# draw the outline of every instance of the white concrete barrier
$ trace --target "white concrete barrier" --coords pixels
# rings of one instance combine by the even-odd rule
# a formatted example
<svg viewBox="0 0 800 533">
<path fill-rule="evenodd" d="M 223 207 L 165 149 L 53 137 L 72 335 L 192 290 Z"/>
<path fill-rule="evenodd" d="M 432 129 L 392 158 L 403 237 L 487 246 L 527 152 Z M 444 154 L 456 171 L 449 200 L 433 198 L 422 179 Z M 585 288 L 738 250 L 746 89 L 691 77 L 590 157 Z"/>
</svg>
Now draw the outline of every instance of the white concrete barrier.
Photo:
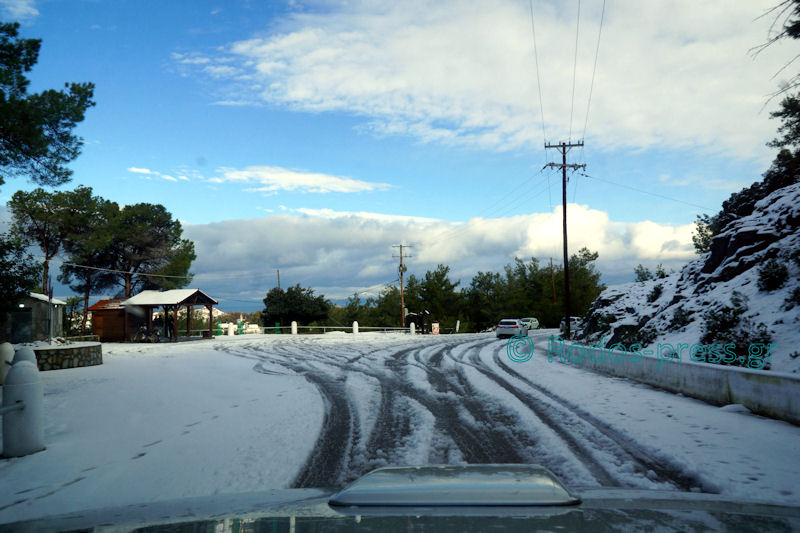
<svg viewBox="0 0 800 533">
<path fill-rule="evenodd" d="M 357 321 L 353 321 L 352 328 L 352 333 L 354 334 L 358 334 L 359 330 L 359 326 Z"/>
<path fill-rule="evenodd" d="M 291 334 L 293 335 L 297 335 L 298 333 L 298 328 L 297 323 L 296 321 L 292 321 L 291 324 Z"/>
<path fill-rule="evenodd" d="M 699 399 L 715 405 L 742 404 L 754 413 L 800 425 L 800 377 L 763 370 L 696 362 L 686 359 L 680 360 L 642 356 L 637 358 L 630 356 L 631 352 L 611 351 L 594 346 L 584 346 L 573 342 L 553 343 L 546 340 L 548 360 L 571 364 L 604 374 L 631 379 L 666 390 Z"/>
</svg>

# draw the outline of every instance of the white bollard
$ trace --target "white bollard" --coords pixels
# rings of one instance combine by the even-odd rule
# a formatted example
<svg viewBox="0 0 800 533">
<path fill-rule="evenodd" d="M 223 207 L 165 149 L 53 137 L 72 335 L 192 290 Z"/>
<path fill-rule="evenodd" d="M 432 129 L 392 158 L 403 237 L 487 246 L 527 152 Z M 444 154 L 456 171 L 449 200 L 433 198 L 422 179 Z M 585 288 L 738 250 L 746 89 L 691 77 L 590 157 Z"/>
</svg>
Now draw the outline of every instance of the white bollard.
<svg viewBox="0 0 800 533">
<path fill-rule="evenodd" d="M 235 334 L 235 324 L 231 323 L 229 323 L 227 327 L 227 335 L 230 336 L 234 336 Z"/>
<path fill-rule="evenodd" d="M 413 321 L 410 325 L 410 334 L 413 335 L 415 334 L 415 324 Z"/>
<path fill-rule="evenodd" d="M 7 342 L 0 344 L 0 386 L 4 383 L 8 372 L 11 367 L 15 353 L 14 346 Z"/>
<path fill-rule="evenodd" d="M 23 361 L 28 361 L 34 364 L 38 368 L 36 357 L 35 353 L 33 349 L 27 346 L 24 346 L 16 350 L 13 360 L 13 364 Z"/>
<path fill-rule="evenodd" d="M 21 361 L 14 364 L 10 370 L 3 388 L 3 421 L 2 425 L 3 445 L 3 457 L 19 457 L 31 454 L 45 449 L 44 445 L 43 416 L 43 391 L 38 370 L 35 364 L 29 361 Z"/>
<path fill-rule="evenodd" d="M 460 320 L 457 320 L 456 322 L 455 329 L 455 333 L 458 333 L 460 325 Z"/>
<path fill-rule="evenodd" d="M 296 321 L 292 321 L 291 324 L 291 333 L 292 335 L 296 335 L 298 334 L 298 330 L 297 323 Z"/>
<path fill-rule="evenodd" d="M 359 332 L 358 326 L 358 322 L 356 321 L 354 321 L 352 325 L 352 330 L 353 334 L 358 334 Z"/>
</svg>

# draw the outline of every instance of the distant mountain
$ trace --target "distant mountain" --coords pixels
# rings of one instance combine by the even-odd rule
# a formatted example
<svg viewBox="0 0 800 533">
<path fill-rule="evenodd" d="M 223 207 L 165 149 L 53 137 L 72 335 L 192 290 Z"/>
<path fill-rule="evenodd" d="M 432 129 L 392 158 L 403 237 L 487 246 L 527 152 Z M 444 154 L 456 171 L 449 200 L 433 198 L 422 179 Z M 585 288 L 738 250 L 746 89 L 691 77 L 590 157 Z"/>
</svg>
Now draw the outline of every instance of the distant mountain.
<svg viewBox="0 0 800 533">
<path fill-rule="evenodd" d="M 592 305 L 577 335 L 578 340 L 610 346 L 618 342 L 627 347 L 639 343 L 643 350 L 650 349 L 666 354 L 672 349 L 674 355 L 688 360 L 692 344 L 697 344 L 696 359 L 707 357 L 713 362 L 723 359 L 732 364 L 759 368 L 758 344 L 772 344 L 770 361 L 766 369 L 777 372 L 800 373 L 800 182 L 773 191 L 756 203 L 751 214 L 733 220 L 712 240 L 711 250 L 688 264 L 681 271 L 663 278 L 611 287 L 603 292 Z"/>
</svg>

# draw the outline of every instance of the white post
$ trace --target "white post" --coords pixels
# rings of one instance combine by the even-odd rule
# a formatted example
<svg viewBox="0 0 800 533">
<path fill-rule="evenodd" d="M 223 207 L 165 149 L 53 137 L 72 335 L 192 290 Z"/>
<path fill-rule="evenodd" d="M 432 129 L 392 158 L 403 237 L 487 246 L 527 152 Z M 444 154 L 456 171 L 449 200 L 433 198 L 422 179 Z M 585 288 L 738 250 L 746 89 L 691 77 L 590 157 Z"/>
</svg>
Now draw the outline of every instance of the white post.
<svg viewBox="0 0 800 533">
<path fill-rule="evenodd" d="M 358 322 L 356 321 L 354 321 L 352 325 L 352 330 L 353 334 L 358 334 L 359 330 L 358 329 Z"/>
<path fill-rule="evenodd" d="M 293 335 L 297 335 L 298 331 L 297 323 L 296 321 L 292 321 L 291 324 L 291 334 Z"/>
<path fill-rule="evenodd" d="M 227 327 L 227 335 L 230 336 L 234 336 L 235 332 L 235 326 L 233 323 L 229 323 Z"/>
<path fill-rule="evenodd" d="M 0 344 L 0 385 L 2 385 L 5 381 L 6 376 L 11 366 L 15 353 L 14 346 L 7 342 Z"/>
<path fill-rule="evenodd" d="M 11 367 L 2 391 L 3 405 L 3 422 L 2 427 L 3 457 L 20 457 L 44 450 L 43 389 L 36 364 L 27 360 L 20 360 Z"/>
<path fill-rule="evenodd" d="M 410 324 L 410 333 L 411 335 L 415 335 L 415 324 L 416 323 L 412 322 Z"/>
<path fill-rule="evenodd" d="M 458 333 L 460 325 L 460 320 L 457 320 L 455 327 L 455 333 Z"/>
</svg>

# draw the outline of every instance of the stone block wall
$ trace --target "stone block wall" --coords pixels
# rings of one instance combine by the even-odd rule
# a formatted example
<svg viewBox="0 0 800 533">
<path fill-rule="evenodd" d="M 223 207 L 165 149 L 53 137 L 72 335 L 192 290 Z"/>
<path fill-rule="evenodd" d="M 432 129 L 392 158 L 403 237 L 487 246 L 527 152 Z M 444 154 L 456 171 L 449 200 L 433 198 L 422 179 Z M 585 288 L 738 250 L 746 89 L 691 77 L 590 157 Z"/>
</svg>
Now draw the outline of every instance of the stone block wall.
<svg viewBox="0 0 800 533">
<path fill-rule="evenodd" d="M 41 349 L 33 348 L 36 354 L 38 369 L 42 371 L 80 367 L 98 365 L 102 364 L 102 345 L 99 343 L 80 343 L 80 345 L 73 346 L 67 345 L 62 347 Z"/>
</svg>

